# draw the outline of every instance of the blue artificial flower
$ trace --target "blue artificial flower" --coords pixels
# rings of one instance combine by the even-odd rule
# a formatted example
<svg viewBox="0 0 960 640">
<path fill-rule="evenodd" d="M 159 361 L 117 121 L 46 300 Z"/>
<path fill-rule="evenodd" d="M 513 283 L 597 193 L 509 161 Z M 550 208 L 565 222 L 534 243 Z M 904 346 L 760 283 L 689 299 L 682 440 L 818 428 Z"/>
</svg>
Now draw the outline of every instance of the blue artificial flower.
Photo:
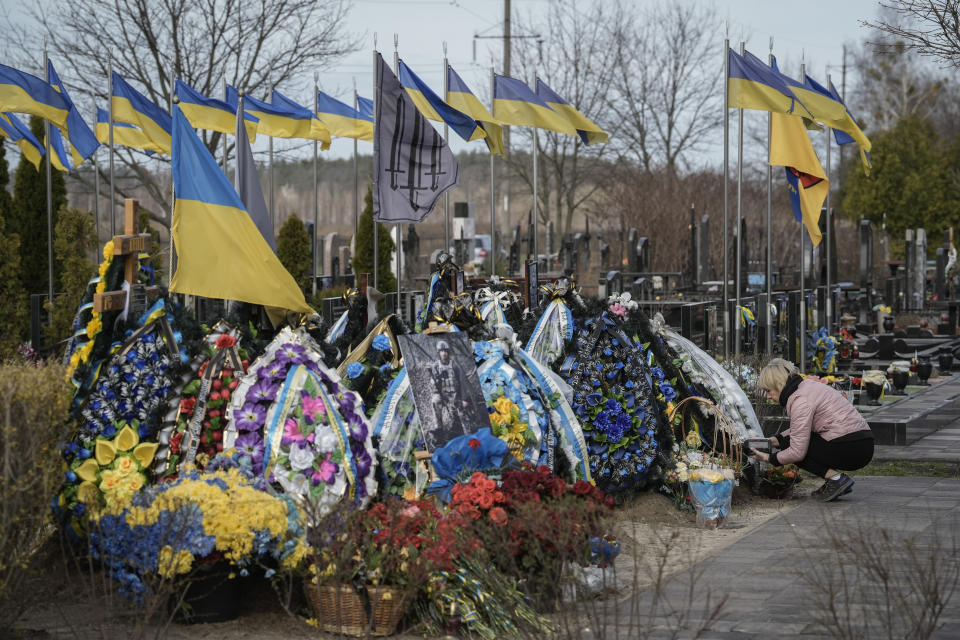
<svg viewBox="0 0 960 640">
<path fill-rule="evenodd" d="M 363 374 L 365 370 L 365 366 L 358 362 L 353 362 L 348 366 L 347 371 L 347 376 L 351 379 L 355 379 L 359 377 Z"/>
<path fill-rule="evenodd" d="M 614 399 L 608 399 L 605 404 L 606 409 L 610 411 L 618 414 L 621 408 L 618 401 Z"/>
<path fill-rule="evenodd" d="M 382 352 L 389 351 L 391 347 L 390 342 L 387 336 L 383 334 L 377 334 L 372 341 L 371 346 L 377 351 Z"/>
<path fill-rule="evenodd" d="M 676 392 L 670 383 L 664 380 L 660 382 L 659 386 L 661 393 L 663 393 L 665 400 L 669 402 L 676 398 L 677 395 Z"/>
<path fill-rule="evenodd" d="M 665 375 L 663 371 L 658 367 L 652 367 L 650 370 L 654 377 L 661 381 L 665 379 Z"/>
<path fill-rule="evenodd" d="M 588 406 L 597 406 L 602 399 L 602 395 L 599 393 L 591 393 L 586 395 L 586 399 Z"/>
</svg>

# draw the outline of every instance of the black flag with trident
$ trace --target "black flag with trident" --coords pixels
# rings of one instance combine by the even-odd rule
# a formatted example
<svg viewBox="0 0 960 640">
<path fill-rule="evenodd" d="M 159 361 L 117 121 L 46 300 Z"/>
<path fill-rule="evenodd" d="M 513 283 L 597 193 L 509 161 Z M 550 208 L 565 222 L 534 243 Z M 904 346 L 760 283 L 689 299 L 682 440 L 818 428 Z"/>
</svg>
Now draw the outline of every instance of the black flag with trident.
<svg viewBox="0 0 960 640">
<path fill-rule="evenodd" d="M 433 208 L 440 195 L 458 182 L 459 166 L 447 143 L 419 111 L 396 76 L 378 52 L 377 57 L 377 85 L 375 123 L 373 209 L 374 219 L 381 222 L 398 223 L 416 223 L 422 221 Z"/>
</svg>

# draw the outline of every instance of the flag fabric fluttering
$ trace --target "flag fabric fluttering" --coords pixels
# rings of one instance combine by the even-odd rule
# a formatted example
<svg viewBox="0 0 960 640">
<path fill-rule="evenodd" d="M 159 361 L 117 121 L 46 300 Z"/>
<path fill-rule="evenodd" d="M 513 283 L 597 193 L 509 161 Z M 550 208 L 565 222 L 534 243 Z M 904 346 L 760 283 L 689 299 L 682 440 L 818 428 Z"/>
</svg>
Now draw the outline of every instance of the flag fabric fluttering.
<svg viewBox="0 0 960 640">
<path fill-rule="evenodd" d="M 49 83 L 58 91 L 68 106 L 67 127 L 60 130 L 64 135 L 71 154 L 73 166 L 79 166 L 85 160 L 93 155 L 100 146 L 93 132 L 80 114 L 79 110 L 73 102 L 55 69 L 52 62 L 48 60 L 47 71 Z"/>
<path fill-rule="evenodd" d="M 234 186 L 246 211 L 271 249 L 276 252 L 276 242 L 273 227 L 260 183 L 249 139 L 247 135 L 248 127 L 240 126 L 239 118 L 235 117 L 236 153 L 236 166 Z M 241 104 L 244 99 L 240 98 Z"/>
<path fill-rule="evenodd" d="M 120 145 L 144 150 L 149 155 L 156 153 L 151 149 L 152 143 L 142 131 L 134 125 L 126 123 L 113 122 L 114 143 Z M 98 107 L 97 112 L 96 135 L 98 141 L 105 145 L 109 144 L 109 112 L 105 109 Z"/>
<path fill-rule="evenodd" d="M 486 137 L 486 132 L 477 121 L 447 104 L 400 59 L 398 67 L 398 76 L 401 84 L 410 96 L 416 106 L 424 116 L 433 121 L 444 122 L 459 136 L 467 142 Z"/>
<path fill-rule="evenodd" d="M 773 113 L 771 117 L 770 150 L 770 166 L 785 166 L 789 194 L 795 218 L 805 225 L 810 236 L 813 246 L 817 246 L 822 238 L 818 223 L 823 204 L 829 189 L 829 181 L 816 154 L 801 118 L 780 113 Z"/>
<path fill-rule="evenodd" d="M 728 47 L 728 58 L 729 74 L 727 79 L 728 107 L 768 111 L 802 116 L 807 121 L 812 122 L 814 117 L 777 73 L 769 66 L 763 63 L 752 54 L 741 56 Z"/>
<path fill-rule="evenodd" d="M 194 132 L 179 107 L 174 106 L 172 130 L 172 171 L 175 199 L 172 228 L 179 263 L 170 284 L 170 291 L 213 298 L 234 300 L 277 307 L 296 312 L 313 313 L 294 279 L 279 261 L 246 211 L 239 196 L 212 156 Z"/>
<path fill-rule="evenodd" d="M 522 81 L 509 77 L 495 74 L 493 86 L 494 96 L 494 105 L 493 116 L 499 122 L 506 125 L 527 126 L 578 136 L 576 128 L 564 117 L 553 110 Z"/>
<path fill-rule="evenodd" d="M 193 127 L 217 132 L 233 134 L 235 130 L 237 108 L 222 100 L 207 97 L 178 78 L 175 83 L 175 94 L 179 102 L 179 106 Z M 251 141 L 255 141 L 258 125 L 258 120 L 253 114 L 245 113 L 245 123 L 248 136 Z"/>
<path fill-rule="evenodd" d="M 815 121 L 829 126 L 829 123 L 842 121 L 845 115 L 845 109 L 843 105 L 829 97 L 812 90 L 805 85 L 780 71 L 775 57 L 771 56 L 771 62 L 770 67 L 780 80 L 784 82 L 810 113 Z M 751 53 L 745 51 L 745 55 L 753 65 L 764 64 Z"/>
<path fill-rule="evenodd" d="M 317 106 L 317 115 L 334 137 L 350 138 L 368 141 L 373 141 L 373 118 L 360 113 L 359 111 L 321 91 L 318 91 Z"/>
<path fill-rule="evenodd" d="M 49 126 L 50 141 L 49 139 L 51 153 L 50 157 L 51 165 L 59 171 L 69 173 L 73 168 L 73 163 L 71 155 L 67 151 L 64 138 L 59 129 L 53 126 Z"/>
<path fill-rule="evenodd" d="M 357 96 L 358 109 L 361 114 L 373 121 L 374 114 L 373 105 L 373 99 L 367 98 L 361 96 Z"/>
<path fill-rule="evenodd" d="M 536 84 L 536 93 L 549 107 L 566 118 L 576 129 L 582 141 L 587 145 L 609 142 L 609 135 L 542 81 L 538 78 Z"/>
<path fill-rule="evenodd" d="M 378 53 L 377 58 L 377 84 L 374 156 L 373 215 L 376 221 L 395 223 L 418 223 L 429 214 L 440 195 L 459 181 L 459 167 L 455 157 L 446 142 L 419 111 L 397 77 Z"/>
<path fill-rule="evenodd" d="M 463 81 L 453 68 L 448 66 L 447 95 L 447 104 L 474 119 L 482 126 L 486 133 L 485 141 L 491 153 L 495 155 L 503 154 L 503 130 L 501 125 L 497 122 L 486 108 Z"/>
<path fill-rule="evenodd" d="M 837 145 L 843 145 L 857 142 L 860 151 L 861 161 L 865 172 L 868 176 L 872 165 L 869 153 L 872 147 L 871 143 L 859 126 L 833 85 L 828 89 L 807 75 L 806 84 L 811 90 L 825 96 L 828 96 L 844 107 L 844 114 L 842 120 L 826 123 L 833 131 Z"/>
<path fill-rule="evenodd" d="M 0 112 L 13 112 L 29 114 L 45 118 L 60 128 L 67 128 L 68 106 L 62 95 L 49 83 L 38 77 L 0 63 Z"/>
<path fill-rule="evenodd" d="M 272 137 L 308 139 L 321 141 L 323 149 L 328 149 L 330 142 L 330 133 L 320 120 L 309 110 L 287 98 L 277 91 L 273 91 L 272 103 L 261 101 L 249 96 L 244 96 L 245 110 L 259 119 L 258 132 Z"/>
<path fill-rule="evenodd" d="M 169 154 L 171 150 L 171 116 L 135 89 L 118 74 L 113 72 L 112 77 L 113 91 L 112 102 L 114 123 L 121 122 L 134 125 L 141 130 L 147 142 L 142 148 L 161 153 Z"/>
<path fill-rule="evenodd" d="M 19 147 L 24 157 L 39 171 L 42 159 L 45 154 L 45 149 L 32 133 L 29 128 L 20 121 L 14 113 L 0 113 L 0 134 L 7 137 Z"/>
</svg>

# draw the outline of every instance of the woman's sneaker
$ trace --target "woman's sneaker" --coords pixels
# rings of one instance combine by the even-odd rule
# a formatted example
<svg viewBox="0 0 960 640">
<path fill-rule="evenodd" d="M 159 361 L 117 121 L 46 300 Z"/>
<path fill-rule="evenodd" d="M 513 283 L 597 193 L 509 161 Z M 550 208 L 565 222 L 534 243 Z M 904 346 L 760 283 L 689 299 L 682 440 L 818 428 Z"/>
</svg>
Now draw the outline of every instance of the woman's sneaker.
<svg viewBox="0 0 960 640">
<path fill-rule="evenodd" d="M 842 472 L 839 478 L 832 480 L 827 480 L 821 488 L 814 493 L 821 501 L 826 502 L 832 501 L 845 494 L 850 492 L 854 484 L 854 480 Z"/>
</svg>

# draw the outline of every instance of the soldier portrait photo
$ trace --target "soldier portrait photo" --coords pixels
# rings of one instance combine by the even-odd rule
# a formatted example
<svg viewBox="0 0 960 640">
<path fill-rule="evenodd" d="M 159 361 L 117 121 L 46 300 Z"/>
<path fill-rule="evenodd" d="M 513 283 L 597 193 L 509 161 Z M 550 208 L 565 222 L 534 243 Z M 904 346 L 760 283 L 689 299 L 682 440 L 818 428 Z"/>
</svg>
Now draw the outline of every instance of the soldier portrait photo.
<svg viewBox="0 0 960 640">
<path fill-rule="evenodd" d="M 423 431 L 424 442 L 429 452 L 441 447 L 451 439 L 461 435 L 472 433 L 489 424 L 488 414 L 474 364 L 472 350 L 465 335 L 461 333 L 399 335 L 400 344 Z"/>
</svg>

